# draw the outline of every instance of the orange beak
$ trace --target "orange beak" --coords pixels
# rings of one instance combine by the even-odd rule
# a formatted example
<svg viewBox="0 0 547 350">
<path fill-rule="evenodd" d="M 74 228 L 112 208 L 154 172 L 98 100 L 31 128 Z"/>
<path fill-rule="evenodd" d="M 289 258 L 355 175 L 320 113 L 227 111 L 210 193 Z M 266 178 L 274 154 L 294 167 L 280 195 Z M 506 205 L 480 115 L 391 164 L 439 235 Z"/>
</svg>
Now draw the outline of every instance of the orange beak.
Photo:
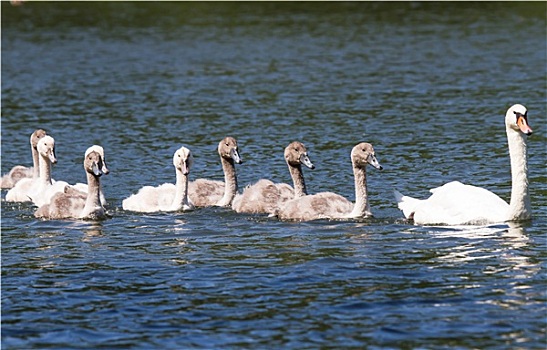
<svg viewBox="0 0 547 350">
<path fill-rule="evenodd" d="M 527 120 L 524 116 L 520 116 L 517 120 L 517 124 L 522 132 L 527 135 L 531 135 L 533 132 L 532 128 L 528 125 Z"/>
</svg>

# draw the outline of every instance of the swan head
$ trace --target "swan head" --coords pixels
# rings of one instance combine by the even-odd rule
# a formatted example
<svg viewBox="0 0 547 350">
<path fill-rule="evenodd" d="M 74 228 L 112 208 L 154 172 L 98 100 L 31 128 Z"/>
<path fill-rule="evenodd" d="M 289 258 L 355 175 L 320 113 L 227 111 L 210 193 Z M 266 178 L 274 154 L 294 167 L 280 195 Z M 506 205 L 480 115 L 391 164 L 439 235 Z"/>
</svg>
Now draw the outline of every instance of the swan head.
<svg viewBox="0 0 547 350">
<path fill-rule="evenodd" d="M 188 175 L 193 164 L 193 156 L 189 149 L 185 147 L 180 147 L 175 153 L 173 157 L 173 165 L 185 175 Z"/>
<path fill-rule="evenodd" d="M 526 135 L 531 135 L 533 132 L 532 128 L 529 126 L 527 116 L 527 108 L 520 104 L 515 104 L 509 108 L 506 114 L 505 121 L 507 128 L 518 132 L 519 131 Z"/>
<path fill-rule="evenodd" d="M 221 140 L 218 146 L 218 152 L 221 158 L 225 159 L 230 160 L 240 165 L 243 161 L 239 154 L 237 142 L 236 138 L 230 137 L 226 137 L 222 140 Z"/>
<path fill-rule="evenodd" d="M 357 167 L 361 168 L 365 168 L 368 163 L 376 169 L 382 170 L 383 168 L 378 161 L 375 155 L 375 152 L 372 145 L 368 143 L 363 142 L 358 144 L 352 149 L 351 156 L 352 163 Z"/>
<path fill-rule="evenodd" d="M 84 160 L 84 167 L 85 171 L 97 177 L 103 175 L 102 169 L 105 167 L 104 164 L 102 155 L 98 152 L 92 150 L 92 151 L 86 153 Z M 106 174 L 108 173 L 103 173 Z"/>
<path fill-rule="evenodd" d="M 309 158 L 307 152 L 307 150 L 304 144 L 298 141 L 294 141 L 288 145 L 285 149 L 284 153 L 285 159 L 288 165 L 293 166 L 300 166 L 300 164 L 303 164 L 310 169 L 314 169 L 315 167 Z"/>
<path fill-rule="evenodd" d="M 37 148 L 38 153 L 42 156 L 49 159 L 51 163 L 56 164 L 57 160 L 55 154 L 55 141 L 52 136 L 46 135 L 45 135 L 38 141 Z"/>
<path fill-rule="evenodd" d="M 36 149 L 37 151 L 37 145 L 39 140 L 45 136 L 46 136 L 46 131 L 42 129 L 37 129 L 32 133 L 30 137 L 30 141 L 32 148 Z"/>
<path fill-rule="evenodd" d="M 102 166 L 101 171 L 103 174 L 107 174 L 109 173 L 109 169 L 108 169 L 106 164 L 106 160 L 103 147 L 102 147 L 98 145 L 93 145 L 87 149 L 85 153 L 85 157 L 87 158 L 87 155 L 92 152 L 96 152 L 101 155 L 102 161 Z"/>
</svg>

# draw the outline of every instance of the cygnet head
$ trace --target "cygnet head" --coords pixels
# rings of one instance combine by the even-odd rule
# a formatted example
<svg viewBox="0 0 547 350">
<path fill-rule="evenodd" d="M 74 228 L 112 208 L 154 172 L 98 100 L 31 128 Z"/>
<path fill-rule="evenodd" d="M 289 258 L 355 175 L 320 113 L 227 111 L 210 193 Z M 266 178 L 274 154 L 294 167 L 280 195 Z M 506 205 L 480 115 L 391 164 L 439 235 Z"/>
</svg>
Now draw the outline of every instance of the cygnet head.
<svg viewBox="0 0 547 350">
<path fill-rule="evenodd" d="M 357 167 L 364 169 L 368 163 L 377 169 L 382 170 L 383 168 L 377 160 L 372 144 L 363 142 L 358 144 L 352 149 L 351 156 L 352 163 Z"/>
<path fill-rule="evenodd" d="M 31 134 L 30 139 L 31 146 L 35 149 L 37 149 L 37 145 L 40 139 L 46 136 L 46 131 L 42 129 L 37 129 Z"/>
<path fill-rule="evenodd" d="M 57 160 L 55 154 L 55 141 L 51 136 L 47 135 L 44 135 L 38 142 L 37 146 L 37 150 L 39 154 L 47 158 L 52 162 L 50 163 L 56 164 Z"/>
<path fill-rule="evenodd" d="M 513 130 L 522 132 L 526 135 L 531 135 L 533 132 L 532 128 L 529 126 L 527 116 L 527 108 L 520 104 L 515 104 L 509 108 L 506 114 L 505 121 L 507 127 Z"/>
<path fill-rule="evenodd" d="M 225 159 L 233 161 L 238 164 L 241 164 L 243 161 L 239 154 L 237 142 L 235 138 L 231 137 L 226 137 L 222 140 L 221 140 L 218 146 L 218 152 L 221 157 Z"/>
<path fill-rule="evenodd" d="M 173 160 L 173 165 L 185 175 L 188 175 L 193 164 L 193 156 L 190 150 L 185 147 L 181 147 L 174 153 Z"/>
<path fill-rule="evenodd" d="M 104 163 L 102 156 L 99 152 L 93 151 L 89 151 L 91 152 L 86 152 L 84 160 L 84 168 L 86 172 L 90 173 L 95 176 L 100 177 L 103 173 L 102 168 L 105 168 Z"/>
<path fill-rule="evenodd" d="M 101 171 L 103 174 L 107 174 L 109 173 L 109 169 L 108 169 L 106 164 L 106 160 L 103 147 L 102 147 L 98 145 L 93 145 L 87 149 L 85 153 L 85 157 L 87 158 L 87 155 L 92 152 L 96 152 L 101 155 L 102 161 L 102 166 Z"/>
<path fill-rule="evenodd" d="M 294 141 L 288 145 L 285 149 L 284 153 L 285 159 L 288 165 L 297 167 L 303 164 L 310 169 L 314 169 L 315 167 L 308 157 L 307 150 L 304 144 L 298 141 Z"/>
</svg>

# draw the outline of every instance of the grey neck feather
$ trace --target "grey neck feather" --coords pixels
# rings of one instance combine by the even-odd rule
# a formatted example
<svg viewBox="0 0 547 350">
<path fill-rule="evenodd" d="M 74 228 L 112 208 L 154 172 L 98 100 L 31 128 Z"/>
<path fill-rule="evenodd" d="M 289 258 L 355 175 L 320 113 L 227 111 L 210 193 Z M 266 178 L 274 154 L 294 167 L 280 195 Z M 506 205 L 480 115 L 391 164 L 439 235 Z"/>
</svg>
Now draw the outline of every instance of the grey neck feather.
<svg viewBox="0 0 547 350">
<path fill-rule="evenodd" d="M 37 150 L 31 145 L 32 156 L 33 160 L 33 179 L 37 179 L 38 178 L 40 174 L 39 169 L 39 155 Z"/>
<path fill-rule="evenodd" d="M 105 213 L 100 202 L 100 184 L 99 177 L 93 175 L 93 174 L 86 172 L 88 187 L 88 191 L 85 205 L 80 217 L 86 217 L 92 213 L 96 212 L 100 212 L 100 214 Z"/>
<path fill-rule="evenodd" d="M 50 185 L 52 184 L 51 179 L 51 162 L 48 157 L 39 154 L 39 179 L 40 183 L 46 185 Z"/>
<path fill-rule="evenodd" d="M 355 202 L 353 210 L 350 215 L 350 217 L 357 217 L 370 216 L 371 214 L 370 207 L 368 202 L 368 198 L 366 176 L 366 171 L 364 168 L 360 168 L 354 165 L 353 167 L 355 186 Z"/>
<path fill-rule="evenodd" d="M 291 175 L 293 181 L 294 189 L 294 198 L 298 198 L 307 195 L 307 192 L 303 174 L 302 170 L 300 165 L 294 166 L 288 164 L 289 171 Z"/>
<path fill-rule="evenodd" d="M 221 162 L 225 177 L 225 189 L 223 198 L 215 205 L 220 206 L 230 206 L 237 192 L 238 187 L 236 174 L 234 161 L 231 159 L 226 159 L 221 156 Z"/>
</svg>

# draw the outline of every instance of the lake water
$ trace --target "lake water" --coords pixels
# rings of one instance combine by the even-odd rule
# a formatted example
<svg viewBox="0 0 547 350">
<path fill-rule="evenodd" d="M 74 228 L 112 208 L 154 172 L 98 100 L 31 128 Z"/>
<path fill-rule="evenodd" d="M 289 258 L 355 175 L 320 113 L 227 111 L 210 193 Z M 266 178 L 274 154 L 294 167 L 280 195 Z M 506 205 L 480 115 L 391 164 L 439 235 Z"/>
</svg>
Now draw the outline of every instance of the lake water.
<svg viewBox="0 0 547 350">
<path fill-rule="evenodd" d="M 35 220 L 32 204 L 2 202 L 2 349 L 241 349 L 367 348 L 372 349 L 544 349 L 547 343 L 546 272 L 547 185 L 546 158 L 546 3 L 104 3 L 26 3 L 19 7 L 2 1 L 2 174 L 18 164 L 31 165 L 28 136 L 40 126 L 56 139 L 57 162 L 52 177 L 72 183 L 86 181 L 81 162 L 85 149 L 95 143 L 104 146 L 111 174 L 101 178 L 112 218 L 101 222 Z M 361 140 L 372 143 L 384 170 L 369 169 L 368 180 L 373 219 L 343 221 L 283 222 L 263 216 L 237 214 L 225 208 L 206 208 L 187 213 L 138 214 L 122 210 L 120 202 L 143 186 L 174 182 L 173 151 L 184 144 L 196 157 L 190 178 L 223 179 L 215 145 L 226 135 L 237 137 L 244 163 L 237 167 L 240 188 L 261 178 L 290 182 L 282 150 L 293 139 L 304 142 L 317 169 L 304 171 L 309 192 L 334 191 L 353 200 L 354 192 L 349 152 Z M 429 189 L 456 180 L 487 188 L 508 201 L 511 183 L 504 119 L 505 110 L 515 102 L 526 105 L 534 135 L 528 138 L 530 190 L 534 219 L 520 224 L 483 227 L 420 227 L 405 221 L 392 196 L 393 188 L 417 197 L 427 197 Z"/>
</svg>

